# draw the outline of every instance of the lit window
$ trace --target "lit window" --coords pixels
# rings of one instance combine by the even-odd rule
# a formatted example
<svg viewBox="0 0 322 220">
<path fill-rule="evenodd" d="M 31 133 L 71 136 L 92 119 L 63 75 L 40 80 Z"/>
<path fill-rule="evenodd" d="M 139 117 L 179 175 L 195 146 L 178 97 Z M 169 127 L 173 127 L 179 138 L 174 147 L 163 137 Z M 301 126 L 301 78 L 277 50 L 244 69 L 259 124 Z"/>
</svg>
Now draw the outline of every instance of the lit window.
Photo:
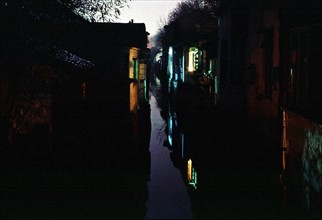
<svg viewBox="0 0 322 220">
<path fill-rule="evenodd" d="M 171 79 L 173 75 L 173 48 L 171 47 L 169 47 L 168 54 L 168 71 L 169 79 Z"/>
<path fill-rule="evenodd" d="M 197 68 L 198 70 L 198 62 L 199 64 L 198 55 L 198 49 L 194 47 L 190 47 L 192 48 L 189 48 L 188 61 L 188 72 L 192 72 L 196 70 Z"/>
<path fill-rule="evenodd" d="M 168 52 L 169 56 L 172 56 L 173 54 L 173 48 L 171 47 L 169 47 L 169 51 Z"/>
</svg>

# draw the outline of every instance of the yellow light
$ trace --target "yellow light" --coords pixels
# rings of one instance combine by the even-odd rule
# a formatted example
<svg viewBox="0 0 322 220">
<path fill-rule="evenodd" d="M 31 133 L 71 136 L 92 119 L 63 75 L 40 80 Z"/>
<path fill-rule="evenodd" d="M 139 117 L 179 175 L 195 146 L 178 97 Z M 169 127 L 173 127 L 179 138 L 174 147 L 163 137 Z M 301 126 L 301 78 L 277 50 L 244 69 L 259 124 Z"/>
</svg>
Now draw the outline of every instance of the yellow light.
<svg viewBox="0 0 322 220">
<path fill-rule="evenodd" d="M 130 111 L 131 113 L 135 113 L 138 109 L 138 99 L 139 101 L 138 94 L 138 83 L 134 82 L 133 81 L 130 85 Z"/>
<path fill-rule="evenodd" d="M 194 70 L 194 52 L 193 51 L 189 51 L 188 64 L 188 72 L 193 72 Z"/>
<path fill-rule="evenodd" d="M 187 169 L 187 177 L 189 182 L 192 181 L 192 160 L 190 159 L 188 160 Z"/>
</svg>

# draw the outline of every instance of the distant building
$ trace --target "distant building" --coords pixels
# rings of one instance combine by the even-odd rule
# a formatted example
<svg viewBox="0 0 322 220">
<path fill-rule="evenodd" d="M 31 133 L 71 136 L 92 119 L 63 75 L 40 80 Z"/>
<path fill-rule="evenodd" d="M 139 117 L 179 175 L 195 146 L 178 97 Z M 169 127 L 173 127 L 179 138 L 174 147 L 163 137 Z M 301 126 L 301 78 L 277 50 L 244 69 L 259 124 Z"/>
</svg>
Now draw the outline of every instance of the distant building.
<svg viewBox="0 0 322 220">
<path fill-rule="evenodd" d="M 179 83 L 191 83 L 193 84 L 204 83 L 204 80 L 208 78 L 210 82 L 209 87 L 207 87 L 207 92 L 214 93 L 215 87 L 213 80 L 215 76 L 215 65 L 217 56 L 216 49 L 217 20 L 212 16 L 199 10 L 198 10 L 179 18 L 165 27 L 165 34 L 163 42 L 163 53 L 162 57 L 163 73 L 167 81 L 168 93 L 172 88 L 176 89 Z"/>
</svg>

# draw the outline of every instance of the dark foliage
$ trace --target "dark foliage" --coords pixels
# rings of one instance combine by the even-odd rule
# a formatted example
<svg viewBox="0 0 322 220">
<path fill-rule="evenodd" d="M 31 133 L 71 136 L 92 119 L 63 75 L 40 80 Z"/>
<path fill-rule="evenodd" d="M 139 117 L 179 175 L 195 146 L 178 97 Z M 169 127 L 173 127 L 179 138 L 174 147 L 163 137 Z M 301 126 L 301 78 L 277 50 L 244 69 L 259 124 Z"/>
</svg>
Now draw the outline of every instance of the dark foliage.
<svg viewBox="0 0 322 220">
<path fill-rule="evenodd" d="M 45 12 L 49 12 L 57 9 L 57 4 L 68 9 L 81 16 L 87 20 L 95 22 L 96 21 L 112 21 L 120 16 L 122 8 L 127 6 L 128 0 L 13 0 L 2 2 L 0 6 L 0 10 L 4 10 L 9 11 L 14 14 L 20 14 L 21 11 L 24 11 L 30 14 L 34 14 L 41 17 L 43 15 L 49 15 Z"/>
</svg>

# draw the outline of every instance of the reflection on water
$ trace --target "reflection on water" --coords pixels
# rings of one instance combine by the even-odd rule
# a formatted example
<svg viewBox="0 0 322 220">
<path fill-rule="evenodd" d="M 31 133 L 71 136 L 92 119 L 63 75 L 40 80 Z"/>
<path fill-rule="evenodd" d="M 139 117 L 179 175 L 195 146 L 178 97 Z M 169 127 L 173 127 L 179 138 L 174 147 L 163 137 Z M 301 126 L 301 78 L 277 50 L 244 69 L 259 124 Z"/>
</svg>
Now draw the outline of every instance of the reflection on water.
<svg viewBox="0 0 322 220">
<path fill-rule="evenodd" d="M 164 127 L 165 123 L 160 114 L 160 111 L 157 107 L 155 96 L 151 96 L 150 102 L 151 108 L 151 126 L 152 124 L 150 142 L 151 164 L 150 180 L 148 183 L 148 191 L 149 197 L 146 204 L 147 210 L 146 219 L 164 219 L 168 218 L 175 219 L 187 219 L 192 218 L 191 203 L 186 187 L 179 169 L 176 168 L 171 160 L 170 155 L 171 151 L 162 144 L 167 137 L 164 132 Z M 160 140 L 160 135 L 162 136 L 162 140 Z"/>
<path fill-rule="evenodd" d="M 169 108 L 167 114 L 167 145 L 169 149 L 173 152 L 172 158 L 174 163 L 180 168 L 182 176 L 187 184 L 187 187 L 194 189 L 197 189 L 197 174 L 196 167 L 192 164 L 193 154 L 192 149 L 190 149 L 189 143 L 185 141 L 185 136 L 180 126 L 179 127 L 178 117 L 176 111 L 170 107 L 172 105 L 168 104 Z"/>
<path fill-rule="evenodd" d="M 190 158 L 187 163 L 187 177 L 189 185 L 191 185 L 195 190 L 197 187 L 197 173 L 195 169 L 192 165 L 192 161 Z"/>
</svg>

